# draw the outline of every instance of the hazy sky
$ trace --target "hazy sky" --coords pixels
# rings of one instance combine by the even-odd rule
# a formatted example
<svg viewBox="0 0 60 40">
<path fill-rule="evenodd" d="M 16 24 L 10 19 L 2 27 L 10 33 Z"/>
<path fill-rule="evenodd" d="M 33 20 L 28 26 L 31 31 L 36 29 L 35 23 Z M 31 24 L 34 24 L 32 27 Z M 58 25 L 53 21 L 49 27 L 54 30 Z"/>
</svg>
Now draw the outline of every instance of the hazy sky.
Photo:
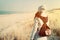
<svg viewBox="0 0 60 40">
<path fill-rule="evenodd" d="M 30 11 L 28 12 L 36 11 L 40 5 L 44 4 L 45 6 L 46 4 L 47 9 L 58 8 L 60 8 L 60 0 L 0 0 L 0 10 L 13 11 Z"/>
</svg>

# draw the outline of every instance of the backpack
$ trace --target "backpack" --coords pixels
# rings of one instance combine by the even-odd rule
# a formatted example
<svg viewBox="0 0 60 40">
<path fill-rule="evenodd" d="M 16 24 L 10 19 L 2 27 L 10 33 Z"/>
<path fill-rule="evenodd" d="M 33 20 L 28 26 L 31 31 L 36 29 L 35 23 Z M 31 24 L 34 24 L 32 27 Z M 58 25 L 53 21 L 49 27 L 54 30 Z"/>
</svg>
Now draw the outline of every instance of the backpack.
<svg viewBox="0 0 60 40">
<path fill-rule="evenodd" d="M 46 24 L 48 20 L 48 17 L 46 17 L 40 16 L 40 18 L 43 22 L 43 24 L 41 28 L 38 33 L 39 36 L 49 36 L 51 34 L 47 35 L 46 35 L 45 31 L 48 29 L 51 30 L 47 24 Z"/>
<path fill-rule="evenodd" d="M 38 33 L 39 36 L 48 36 L 50 35 L 46 35 L 45 31 L 48 29 L 50 30 L 50 28 L 46 25 L 48 24 L 43 24 L 41 28 Z"/>
</svg>

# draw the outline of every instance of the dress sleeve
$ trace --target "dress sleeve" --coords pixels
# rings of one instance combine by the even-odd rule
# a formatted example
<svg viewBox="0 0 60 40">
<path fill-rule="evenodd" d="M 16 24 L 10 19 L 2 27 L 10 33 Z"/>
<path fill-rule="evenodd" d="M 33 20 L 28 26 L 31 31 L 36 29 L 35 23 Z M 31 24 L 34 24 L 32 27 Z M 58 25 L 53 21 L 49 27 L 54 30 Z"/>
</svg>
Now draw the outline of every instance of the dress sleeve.
<svg viewBox="0 0 60 40">
<path fill-rule="evenodd" d="M 34 23 L 33 30 L 32 31 L 30 40 L 33 40 L 34 38 L 34 36 L 37 30 L 38 26 L 38 18 L 36 18 L 34 19 Z"/>
</svg>

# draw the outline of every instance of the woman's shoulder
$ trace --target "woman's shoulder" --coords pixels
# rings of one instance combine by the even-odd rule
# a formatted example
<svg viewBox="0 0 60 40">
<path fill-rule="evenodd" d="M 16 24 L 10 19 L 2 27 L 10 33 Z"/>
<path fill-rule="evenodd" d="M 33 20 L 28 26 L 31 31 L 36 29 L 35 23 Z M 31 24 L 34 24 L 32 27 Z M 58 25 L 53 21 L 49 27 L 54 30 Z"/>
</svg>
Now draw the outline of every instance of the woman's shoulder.
<svg viewBox="0 0 60 40">
<path fill-rule="evenodd" d="M 40 18 L 36 17 L 33 19 L 37 20 Z"/>
<path fill-rule="evenodd" d="M 41 19 L 37 17 L 36 16 L 34 20 L 40 21 Z"/>
</svg>

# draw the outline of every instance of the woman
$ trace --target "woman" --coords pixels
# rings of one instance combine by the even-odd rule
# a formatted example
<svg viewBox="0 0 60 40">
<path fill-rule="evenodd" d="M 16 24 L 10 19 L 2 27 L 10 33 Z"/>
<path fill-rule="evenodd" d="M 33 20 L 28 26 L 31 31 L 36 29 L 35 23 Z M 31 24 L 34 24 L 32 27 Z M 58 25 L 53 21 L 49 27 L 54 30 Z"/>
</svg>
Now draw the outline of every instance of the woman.
<svg viewBox="0 0 60 40">
<path fill-rule="evenodd" d="M 40 6 L 38 9 L 38 11 L 35 15 L 34 20 L 34 25 L 33 30 L 31 36 L 31 38 L 29 39 L 34 40 L 47 40 L 47 36 L 51 35 L 51 31 L 49 27 L 48 28 L 49 25 L 48 16 L 46 15 L 44 6 Z"/>
</svg>

